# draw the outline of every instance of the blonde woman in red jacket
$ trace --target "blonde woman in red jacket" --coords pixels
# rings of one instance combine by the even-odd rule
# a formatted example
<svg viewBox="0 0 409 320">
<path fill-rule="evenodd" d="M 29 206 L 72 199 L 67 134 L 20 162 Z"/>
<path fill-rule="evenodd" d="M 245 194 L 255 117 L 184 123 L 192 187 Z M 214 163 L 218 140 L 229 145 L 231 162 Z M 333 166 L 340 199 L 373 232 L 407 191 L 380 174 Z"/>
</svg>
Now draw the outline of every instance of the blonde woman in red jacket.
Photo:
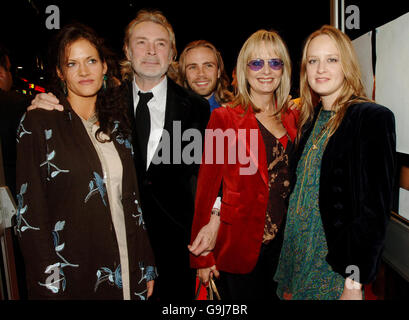
<svg viewBox="0 0 409 320">
<path fill-rule="evenodd" d="M 231 104 L 213 111 L 206 132 L 204 153 L 198 180 L 193 224 L 192 228 L 191 267 L 198 269 L 198 276 L 205 284 L 213 274 L 220 279 L 219 289 L 223 299 L 231 300 L 246 299 L 264 299 L 271 300 L 276 298 L 273 277 L 282 242 L 282 233 L 290 187 L 289 157 L 293 148 L 293 142 L 296 136 L 297 110 L 289 110 L 287 100 L 290 89 L 291 65 L 287 48 L 280 36 L 274 31 L 259 30 L 249 37 L 241 49 L 237 62 L 237 71 L 238 93 Z M 223 196 L 220 212 L 211 210 L 222 182 Z M 201 250 L 210 243 L 211 250 Z"/>
</svg>

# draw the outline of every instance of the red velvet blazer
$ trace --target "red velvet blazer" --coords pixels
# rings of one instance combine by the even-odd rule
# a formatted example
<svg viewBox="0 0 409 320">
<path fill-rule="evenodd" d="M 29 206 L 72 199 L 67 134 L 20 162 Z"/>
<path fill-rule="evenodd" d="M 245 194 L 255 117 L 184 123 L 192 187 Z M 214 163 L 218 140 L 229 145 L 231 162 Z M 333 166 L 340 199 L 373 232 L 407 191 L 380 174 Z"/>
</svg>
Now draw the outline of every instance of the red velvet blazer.
<svg viewBox="0 0 409 320">
<path fill-rule="evenodd" d="M 243 274 L 251 272 L 255 265 L 258 258 L 263 236 L 268 197 L 268 178 L 265 146 L 254 113 L 250 107 L 246 113 L 242 107 L 240 106 L 234 108 L 226 107 L 215 109 L 212 113 L 206 132 L 205 143 L 202 162 L 199 172 L 195 204 L 195 213 L 192 228 L 192 243 L 201 228 L 209 222 L 212 206 L 217 196 L 222 180 L 223 182 L 223 194 L 220 212 L 220 225 L 216 245 L 213 251 L 206 256 L 197 257 L 191 254 L 191 268 L 198 268 L 210 267 L 215 264 L 218 269 L 226 272 Z M 290 110 L 282 116 L 282 122 L 293 142 L 297 133 L 296 125 L 299 114 L 298 110 Z M 227 143 L 228 138 L 224 138 L 225 148 L 218 147 L 210 132 L 219 128 L 225 133 L 229 132 L 230 137 L 234 131 L 234 139 Z M 237 154 L 241 152 L 240 148 L 244 149 L 244 144 L 246 151 L 245 161 L 238 155 L 234 164 L 228 159 L 229 150 L 238 150 Z M 249 168 L 255 168 L 254 174 L 240 174 L 240 169 L 250 171 Z M 224 153 L 224 161 L 216 160 L 216 148 L 220 151 L 218 155 Z M 279 140 L 286 147 L 288 138 L 285 136 Z M 213 138 L 213 146 L 209 143 Z M 250 137 L 252 131 L 254 137 Z"/>
</svg>

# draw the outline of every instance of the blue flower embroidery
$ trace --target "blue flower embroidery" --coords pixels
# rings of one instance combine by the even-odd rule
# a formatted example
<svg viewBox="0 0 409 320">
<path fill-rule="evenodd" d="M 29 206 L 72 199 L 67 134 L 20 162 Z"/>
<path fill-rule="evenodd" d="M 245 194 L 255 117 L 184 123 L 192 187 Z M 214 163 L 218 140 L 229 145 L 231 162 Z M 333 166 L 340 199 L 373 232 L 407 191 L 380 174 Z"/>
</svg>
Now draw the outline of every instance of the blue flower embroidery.
<svg viewBox="0 0 409 320">
<path fill-rule="evenodd" d="M 129 140 L 130 139 L 125 139 L 121 136 L 118 135 L 116 138 L 116 140 L 120 145 L 124 144 L 126 148 L 130 149 L 133 156 L 133 152 L 132 145 Z"/>
<path fill-rule="evenodd" d="M 118 120 L 115 120 L 114 123 L 114 127 L 112 131 L 112 133 L 115 133 L 117 130 L 120 123 Z"/>
<path fill-rule="evenodd" d="M 139 262 L 139 267 L 141 271 L 141 277 L 138 283 L 140 284 L 144 279 L 147 282 L 155 279 L 158 275 L 156 267 L 151 266 L 147 266 L 145 267 L 144 261 L 140 261 L 142 262 Z M 140 300 L 146 300 L 146 297 L 147 289 L 144 290 L 138 293 L 136 291 L 134 294 L 139 297 Z"/>
<path fill-rule="evenodd" d="M 66 287 L 66 278 L 63 269 L 68 266 L 73 267 L 79 267 L 79 264 L 72 264 L 67 261 L 60 253 L 65 247 L 65 243 L 60 244 L 60 240 L 59 231 L 63 230 L 65 225 L 65 221 L 58 221 L 55 225 L 53 232 L 52 230 L 53 241 L 55 249 L 56 254 L 62 261 L 48 266 L 44 272 L 47 274 L 52 272 L 58 270 L 58 277 L 52 276 L 48 277 L 46 283 L 39 282 L 39 285 L 44 286 L 50 290 L 54 293 L 58 293 L 60 288 L 60 281 L 62 285 L 62 291 L 65 291 Z"/>
<path fill-rule="evenodd" d="M 40 167 L 47 165 L 47 171 L 48 173 L 47 180 L 50 180 L 50 177 L 53 178 L 62 172 L 64 173 L 68 173 L 69 171 L 70 170 L 66 170 L 60 169 L 50 161 L 54 159 L 56 153 L 54 150 L 50 152 L 49 151 L 49 147 L 47 143 L 47 150 L 46 161 L 40 164 Z M 52 129 L 48 129 L 50 130 L 44 130 L 46 141 L 50 140 L 52 136 Z M 54 168 L 55 170 L 50 173 L 50 168 Z"/>
<path fill-rule="evenodd" d="M 145 231 L 146 228 L 145 223 L 144 221 L 141 207 L 137 199 L 136 198 L 134 202 L 136 205 L 138 214 L 132 214 L 132 217 L 137 218 L 138 218 L 138 223 L 137 221 L 138 226 L 142 226 Z M 134 192 L 134 196 L 136 195 Z"/>
<path fill-rule="evenodd" d="M 85 198 L 84 203 L 88 203 L 87 202 L 92 195 L 98 192 L 99 192 L 100 195 L 103 202 L 106 207 L 107 205 L 104 198 L 106 193 L 105 180 L 101 178 L 101 177 L 98 173 L 94 172 L 93 171 L 94 179 L 90 181 L 89 186 L 89 192 Z"/>
<path fill-rule="evenodd" d="M 140 283 L 144 280 L 148 281 L 146 282 L 153 280 L 157 277 L 157 272 L 156 267 L 150 266 L 146 266 L 145 268 L 145 265 L 143 261 L 142 261 L 140 262 L 139 263 L 139 267 L 141 271 L 141 277 L 138 283 Z"/>
<path fill-rule="evenodd" d="M 21 185 L 19 194 L 17 194 L 18 205 L 16 217 L 17 219 L 17 230 L 21 237 L 21 232 L 28 230 L 26 229 L 39 230 L 41 229 L 37 227 L 32 227 L 26 220 L 23 216 L 26 211 L 27 211 L 28 207 L 27 205 L 24 205 L 24 194 L 26 193 L 27 189 L 28 183 L 25 183 Z M 25 225 L 21 227 L 22 221 Z"/>
<path fill-rule="evenodd" d="M 65 243 L 60 244 L 60 239 L 59 234 L 58 232 L 63 230 L 65 225 L 65 221 L 58 221 L 55 225 L 54 229 L 52 232 L 54 245 L 57 256 L 60 257 L 63 262 L 61 265 L 61 269 L 67 266 L 76 267 L 78 267 L 78 265 L 74 265 L 68 262 L 60 253 L 64 248 L 65 247 Z"/>
<path fill-rule="evenodd" d="M 139 297 L 140 300 L 146 300 L 146 296 L 147 290 L 146 288 L 144 291 L 137 293 L 136 291 L 134 294 Z"/>
<path fill-rule="evenodd" d="M 94 290 L 96 292 L 100 284 L 107 281 L 111 285 L 115 285 L 119 288 L 122 288 L 122 282 L 121 267 L 119 264 L 118 266 L 115 271 L 115 272 L 111 271 L 110 269 L 105 267 L 101 267 L 96 273 L 97 279 Z"/>
<path fill-rule="evenodd" d="M 125 138 L 121 135 L 119 133 L 116 137 L 116 141 L 120 144 L 124 144 L 126 148 L 130 149 L 131 151 L 132 156 L 134 155 L 133 148 L 132 144 L 131 143 L 129 138 Z M 114 128 L 112 131 L 112 133 L 116 132 L 120 123 L 119 121 L 114 121 Z"/>
<path fill-rule="evenodd" d="M 25 112 L 21 119 L 19 125 L 17 129 L 17 137 L 16 139 L 18 144 L 19 142 L 19 140 L 23 135 L 28 134 L 32 134 L 32 132 L 28 131 L 24 128 L 23 122 L 26 116 L 26 114 Z"/>
</svg>

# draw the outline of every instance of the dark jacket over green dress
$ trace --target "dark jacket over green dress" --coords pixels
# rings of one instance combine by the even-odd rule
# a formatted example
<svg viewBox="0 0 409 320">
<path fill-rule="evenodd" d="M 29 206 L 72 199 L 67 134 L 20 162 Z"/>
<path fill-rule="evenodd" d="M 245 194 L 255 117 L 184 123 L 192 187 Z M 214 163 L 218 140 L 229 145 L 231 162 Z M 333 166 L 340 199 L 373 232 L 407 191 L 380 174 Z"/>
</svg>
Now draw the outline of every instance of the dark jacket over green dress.
<svg viewBox="0 0 409 320">
<path fill-rule="evenodd" d="M 302 299 L 338 299 L 342 293 L 345 279 L 350 276 L 359 283 L 367 284 L 374 280 L 378 269 L 384 243 L 386 229 L 392 204 L 393 179 L 396 165 L 396 146 L 394 114 L 385 107 L 372 103 L 366 102 L 351 105 L 347 110 L 340 126 L 324 146 L 327 133 L 322 130 L 330 117 L 330 111 L 321 111 L 321 106 L 317 107 L 313 122 L 305 127 L 299 146 L 299 155 L 294 158 L 299 159 L 296 172 L 297 180 L 290 199 L 283 245 L 275 278 L 278 283 L 277 293 L 281 298 Z"/>
<path fill-rule="evenodd" d="M 17 228 L 26 268 L 29 298 L 34 299 L 123 299 L 121 266 L 118 244 L 111 215 L 106 183 L 98 154 L 81 120 L 68 104 L 63 112 L 39 110 L 30 111 L 22 117 L 17 134 L 18 148 L 17 171 L 17 194 L 18 201 Z M 120 203 L 122 203 L 129 263 L 129 283 L 131 299 L 146 299 L 146 281 L 154 279 L 156 272 L 152 251 L 147 235 L 139 203 L 139 194 L 130 141 L 116 133 L 113 143 L 122 163 L 122 191 Z"/>
</svg>

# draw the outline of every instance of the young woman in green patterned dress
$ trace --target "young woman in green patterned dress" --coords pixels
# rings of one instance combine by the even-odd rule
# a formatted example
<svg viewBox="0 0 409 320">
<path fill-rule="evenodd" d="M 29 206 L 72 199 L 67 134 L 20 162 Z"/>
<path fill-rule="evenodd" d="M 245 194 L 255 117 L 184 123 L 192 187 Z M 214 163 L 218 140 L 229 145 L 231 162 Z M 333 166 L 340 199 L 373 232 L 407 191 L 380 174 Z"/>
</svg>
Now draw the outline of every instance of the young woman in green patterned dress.
<svg viewBox="0 0 409 320">
<path fill-rule="evenodd" d="M 307 38 L 302 57 L 300 83 L 302 108 L 299 122 L 300 134 L 295 186 L 290 198 L 282 250 L 274 279 L 278 282 L 277 293 L 281 299 L 306 300 L 312 299 L 329 300 L 363 300 L 362 284 L 373 282 L 379 265 L 392 199 L 392 189 L 395 164 L 395 126 L 393 113 L 385 107 L 376 104 L 366 97 L 362 83 L 357 59 L 350 39 L 342 32 L 330 26 L 324 26 Z"/>
</svg>

